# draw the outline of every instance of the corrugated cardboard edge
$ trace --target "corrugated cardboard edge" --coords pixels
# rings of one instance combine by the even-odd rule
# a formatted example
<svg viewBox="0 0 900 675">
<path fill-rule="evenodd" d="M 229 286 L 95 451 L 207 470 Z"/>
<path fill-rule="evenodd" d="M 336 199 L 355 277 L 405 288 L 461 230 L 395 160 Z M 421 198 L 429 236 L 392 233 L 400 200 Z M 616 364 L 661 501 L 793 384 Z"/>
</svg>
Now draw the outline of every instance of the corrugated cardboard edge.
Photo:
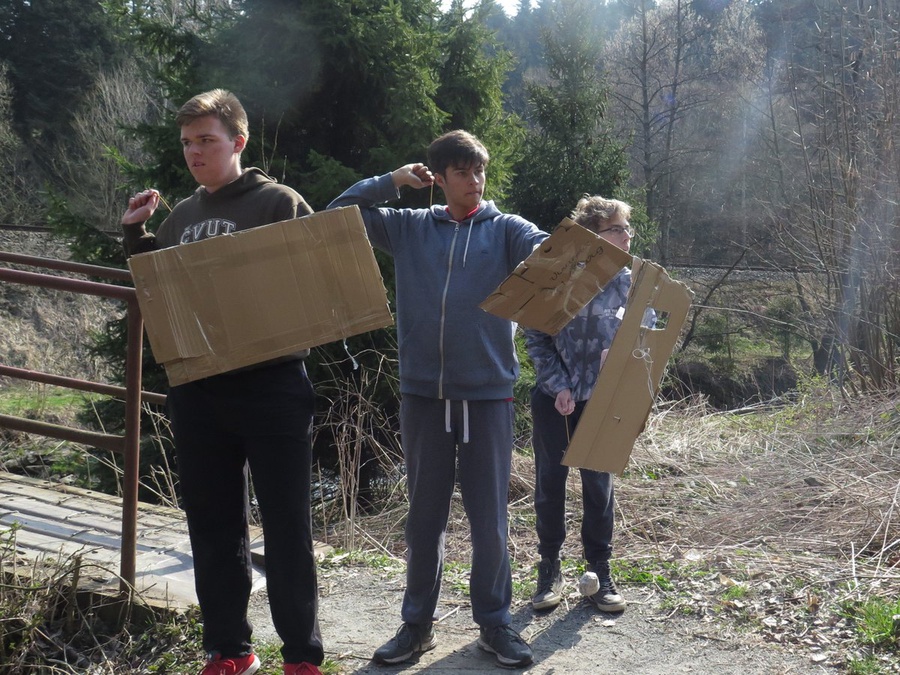
<svg viewBox="0 0 900 675">
<path fill-rule="evenodd" d="M 159 364 L 184 355 L 200 355 L 208 352 L 209 344 L 200 325 L 185 325 L 184 322 L 193 320 L 181 312 L 169 299 L 176 294 L 176 279 L 189 278 L 178 246 L 170 249 L 132 256 L 128 261 L 134 282 L 137 298 L 154 358 Z M 169 326 L 169 330 L 156 330 L 156 323 Z"/>
<path fill-rule="evenodd" d="M 632 256 L 566 217 L 555 229 L 552 234 L 533 251 L 479 306 L 484 310 L 528 328 L 536 329 L 554 336 L 624 267 L 632 263 Z"/>
<path fill-rule="evenodd" d="M 165 366 L 170 384 L 174 386 L 214 374 L 243 367 L 393 324 L 382 278 L 357 207 L 352 205 L 299 218 L 133 257 L 129 260 L 154 357 Z M 275 344 L 294 331 L 255 341 L 252 347 L 232 347 L 214 317 L 222 315 L 213 299 L 203 305 L 204 321 L 200 321 L 185 298 L 208 295 L 210 271 L 203 265 L 216 265 L 228 256 L 244 262 L 243 244 L 250 242 L 257 246 L 261 230 L 284 250 L 297 249 L 288 259 L 296 268 L 295 258 L 303 260 L 304 272 L 315 270 L 312 287 L 292 289 L 295 295 L 312 299 L 318 311 L 304 313 L 304 317 L 314 317 L 302 327 L 318 331 L 307 339 L 298 336 L 289 344 Z M 325 307 L 317 300 L 328 296 L 333 303 Z M 323 249 L 317 245 L 324 242 L 329 244 Z M 189 273 L 185 261 L 191 259 Z M 336 218 L 341 226 L 332 226 Z"/>
<path fill-rule="evenodd" d="M 591 397 L 587 403 L 562 461 L 563 465 L 620 474 L 626 467 L 637 437 L 642 430 L 651 409 L 669 358 L 673 351 L 691 304 L 692 292 L 682 283 L 671 279 L 663 268 L 651 262 L 635 258 L 632 268 L 632 285 L 622 323 L 617 332 Z M 647 308 L 668 313 L 665 328 L 651 329 L 640 326 Z"/>
</svg>

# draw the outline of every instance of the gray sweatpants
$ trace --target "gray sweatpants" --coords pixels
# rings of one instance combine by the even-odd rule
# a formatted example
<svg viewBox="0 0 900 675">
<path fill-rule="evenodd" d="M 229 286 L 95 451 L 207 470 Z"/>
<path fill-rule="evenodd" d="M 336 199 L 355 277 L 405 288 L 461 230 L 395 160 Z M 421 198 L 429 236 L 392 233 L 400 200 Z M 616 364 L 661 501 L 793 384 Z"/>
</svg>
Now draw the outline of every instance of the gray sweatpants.
<svg viewBox="0 0 900 675">
<path fill-rule="evenodd" d="M 446 533 L 457 470 L 463 503 L 470 525 L 472 552 L 470 594 L 474 621 L 485 629 L 510 623 L 511 577 L 507 540 L 507 509 L 513 435 L 513 402 L 509 400 L 451 401 L 404 395 L 401 402 L 401 439 L 406 465 L 410 507 L 405 531 L 407 548 L 407 584 L 402 607 L 402 619 L 406 622 L 420 624 L 432 622 L 440 593 Z"/>
</svg>

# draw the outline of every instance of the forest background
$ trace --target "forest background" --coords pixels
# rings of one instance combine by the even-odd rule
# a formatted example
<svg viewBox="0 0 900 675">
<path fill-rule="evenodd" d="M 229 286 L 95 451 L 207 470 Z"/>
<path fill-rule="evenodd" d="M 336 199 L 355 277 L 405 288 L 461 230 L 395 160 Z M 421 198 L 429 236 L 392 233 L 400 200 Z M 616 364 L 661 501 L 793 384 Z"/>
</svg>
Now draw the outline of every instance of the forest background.
<svg viewBox="0 0 900 675">
<path fill-rule="evenodd" d="M 190 95 L 216 86 L 235 90 L 249 110 L 252 136 L 244 159 L 299 190 L 316 210 L 358 179 L 420 160 L 430 140 L 446 129 L 467 128 L 483 139 L 492 152 L 487 197 L 551 230 L 585 192 L 618 197 L 635 204 L 636 252 L 668 266 L 704 266 L 723 270 L 700 293 L 675 360 L 671 393 L 704 393 L 719 408 L 781 393 L 797 382 L 791 354 L 809 358 L 800 368 L 854 391 L 890 390 L 897 383 L 898 288 L 897 261 L 900 190 L 900 1 L 822 0 L 562 0 L 522 1 L 512 17 L 491 2 L 316 0 L 11 0 L 0 5 L 0 222 L 17 227 L 48 224 L 78 261 L 124 267 L 117 223 L 129 193 L 153 185 L 172 204 L 194 190 L 174 129 L 173 113 Z M 376 418 L 357 470 L 364 493 L 382 476 L 374 456 L 397 456 L 394 331 L 385 329 L 316 350 L 311 364 L 322 405 L 319 457 L 339 475 L 337 430 L 366 407 Z M 788 372 L 787 385 L 742 381 L 735 355 L 740 338 L 748 336 L 777 353 L 762 364 L 774 381 Z M 121 379 L 123 320 L 115 312 L 103 331 L 90 335 L 96 362 Z M 722 297 L 723 282 L 735 269 L 780 274 L 780 287 Z M 116 432 L 122 425 L 120 402 L 91 403 L 84 422 Z M 146 414 L 144 460 L 149 474 L 169 445 L 155 442 L 156 420 Z M 147 388 L 165 390 L 165 377 L 147 353 L 144 376 Z M 422 206 L 435 195 L 406 193 L 400 204 Z M 531 379 L 526 365 L 518 393 L 523 400 Z M 381 266 L 390 290 L 393 276 L 389 264 Z"/>
<path fill-rule="evenodd" d="M 428 142 L 446 129 L 465 128 L 482 138 L 492 153 L 486 197 L 551 231 L 585 192 L 622 198 L 635 205 L 633 251 L 669 267 L 719 269 L 701 285 L 664 392 L 673 398 L 702 393 L 716 408 L 730 408 L 788 392 L 806 375 L 822 376 L 846 391 L 889 391 L 897 384 L 900 151 L 900 0 L 545 0 L 520 2 L 512 17 L 493 2 L 414 0 L 9 0 L 0 6 L 0 223 L 17 227 L 48 225 L 77 261 L 124 267 L 118 221 L 129 194 L 155 186 L 172 205 L 196 188 L 184 164 L 173 119 L 177 107 L 197 92 L 219 86 L 236 91 L 248 110 L 252 130 L 244 160 L 296 189 L 318 210 L 356 180 L 422 159 Z M 371 505 L 399 462 L 395 334 L 391 328 L 316 349 L 309 364 L 321 399 L 316 454 L 335 484 L 348 472 L 355 477 L 353 502 Z M 123 317 L 113 311 L 103 330 L 88 334 L 93 366 L 121 381 L 124 372 Z M 166 470 L 170 436 L 149 411 L 144 415 L 143 476 Z M 90 402 L 82 422 L 112 432 L 122 431 L 121 402 Z M 370 430 L 349 461 L 340 451 L 347 421 Z M 737 270 L 778 276 L 778 286 L 733 285 Z M 145 387 L 165 391 L 165 376 L 146 350 Z M 533 377 L 525 352 L 517 396 L 524 405 Z M 442 196 L 410 191 L 399 204 L 420 207 Z M 117 476 L 98 469 L 92 487 L 115 491 Z M 381 264 L 390 296 L 392 266 Z M 520 421 L 520 434 L 527 436 L 527 412 Z M 150 228 L 166 215 L 160 208 Z"/>
<path fill-rule="evenodd" d="M 248 109 L 252 132 L 243 165 L 256 165 L 297 190 L 318 210 L 356 180 L 423 159 L 426 144 L 445 129 L 466 128 L 482 138 L 492 153 L 486 197 L 551 231 L 583 193 L 601 193 L 634 203 L 635 253 L 666 265 L 675 276 L 700 265 L 707 271 L 671 369 L 666 392 L 674 398 L 702 394 L 717 408 L 732 408 L 793 391 L 808 377 L 819 377 L 843 396 L 895 391 L 898 373 L 898 249 L 900 245 L 900 0 L 522 0 L 510 15 L 493 2 L 411 0 L 7 0 L 0 5 L 0 225 L 49 227 L 75 260 L 124 267 L 117 223 L 130 193 L 152 185 L 173 205 L 196 187 L 183 162 L 173 118 L 177 107 L 195 93 L 217 86 L 234 90 Z M 316 447 L 322 473 L 317 500 L 339 502 L 349 518 L 394 494 L 398 473 L 396 342 L 391 329 L 315 349 L 310 364 L 320 400 Z M 169 446 L 164 420 L 149 410 L 144 414 L 143 498 L 165 500 Z M 122 314 L 111 310 L 104 329 L 89 333 L 92 360 L 84 366 L 121 380 L 124 354 Z M 122 431 L 121 402 L 89 402 L 81 420 L 112 433 Z M 90 471 L 91 487 L 114 490 L 118 479 L 107 457 Z M 165 376 L 146 351 L 145 388 L 165 391 Z M 791 372 L 787 386 L 760 384 L 762 372 Z M 734 278 L 745 270 L 779 280 L 763 287 Z M 424 206 L 431 195 L 405 192 L 401 205 Z M 520 402 L 533 380 L 524 352 Z M 390 264 L 381 265 L 390 291 Z"/>
</svg>

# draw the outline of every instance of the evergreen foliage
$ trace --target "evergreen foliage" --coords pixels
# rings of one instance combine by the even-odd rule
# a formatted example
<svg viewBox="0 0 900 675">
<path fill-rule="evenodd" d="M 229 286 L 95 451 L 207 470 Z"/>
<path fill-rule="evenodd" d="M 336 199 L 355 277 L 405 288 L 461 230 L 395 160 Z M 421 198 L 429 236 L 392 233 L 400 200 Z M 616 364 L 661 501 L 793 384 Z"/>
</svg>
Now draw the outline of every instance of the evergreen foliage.
<svg viewBox="0 0 900 675">
<path fill-rule="evenodd" d="M 99 0 L 42 0 L 36 3 L 25 0 L 6 0 L 0 7 L 0 60 L 6 63 L 9 81 L 12 87 L 12 121 L 14 129 L 26 143 L 45 151 L 65 141 L 74 113 L 90 90 L 101 68 L 114 62 L 120 53 L 111 20 Z"/>
<path fill-rule="evenodd" d="M 623 195 L 628 176 L 623 146 L 611 137 L 605 116 L 607 92 L 599 66 L 602 48 L 596 34 L 590 30 L 589 14 L 591 3 L 586 0 L 561 0 L 555 5 L 554 26 L 542 34 L 546 72 L 544 79 L 534 79 L 527 84 L 529 107 L 528 119 L 530 126 L 525 149 L 515 167 L 517 178 L 511 196 L 514 210 L 548 230 L 571 212 L 580 196 L 587 193 L 610 197 Z"/>
<path fill-rule="evenodd" d="M 447 13 L 443 15 L 439 23 L 443 56 L 439 69 L 439 85 L 435 102 L 450 115 L 446 128 L 467 130 L 479 137 L 488 149 L 491 156 L 485 197 L 501 204 L 513 178 L 511 168 L 515 157 L 520 153 L 523 136 L 520 118 L 504 110 L 503 86 L 513 65 L 512 54 L 500 44 L 496 32 L 488 26 L 501 12 L 491 0 L 483 0 L 470 10 L 466 10 L 463 0 L 454 0 Z"/>
</svg>

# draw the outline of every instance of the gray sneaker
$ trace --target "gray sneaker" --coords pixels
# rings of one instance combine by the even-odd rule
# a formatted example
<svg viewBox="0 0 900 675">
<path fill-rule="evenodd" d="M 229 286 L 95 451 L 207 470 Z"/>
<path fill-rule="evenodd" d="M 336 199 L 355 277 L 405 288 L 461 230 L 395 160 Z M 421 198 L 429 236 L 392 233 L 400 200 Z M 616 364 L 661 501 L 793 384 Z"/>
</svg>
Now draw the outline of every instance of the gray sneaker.
<svg viewBox="0 0 900 675">
<path fill-rule="evenodd" d="M 553 608 L 559 605 L 562 598 L 561 594 L 564 584 L 561 572 L 559 559 L 543 558 L 538 566 L 537 590 L 532 599 L 532 605 L 535 610 L 543 610 Z"/>
<path fill-rule="evenodd" d="M 590 602 L 596 606 L 600 611 L 609 612 L 621 612 L 625 610 L 627 604 L 624 598 L 617 590 L 611 578 L 609 561 L 603 561 L 590 566 L 597 575 L 599 582 L 599 590 L 588 598 Z"/>
<path fill-rule="evenodd" d="M 393 638 L 374 652 L 373 659 L 376 663 L 385 664 L 393 664 L 405 661 L 416 655 L 434 649 L 437 644 L 432 624 L 421 624 L 403 623 Z"/>
<path fill-rule="evenodd" d="M 533 654 L 531 648 L 511 626 L 507 624 L 488 629 L 482 628 L 477 645 L 483 650 L 494 654 L 499 664 L 506 667 L 521 667 L 531 664 L 533 660 Z"/>
</svg>

